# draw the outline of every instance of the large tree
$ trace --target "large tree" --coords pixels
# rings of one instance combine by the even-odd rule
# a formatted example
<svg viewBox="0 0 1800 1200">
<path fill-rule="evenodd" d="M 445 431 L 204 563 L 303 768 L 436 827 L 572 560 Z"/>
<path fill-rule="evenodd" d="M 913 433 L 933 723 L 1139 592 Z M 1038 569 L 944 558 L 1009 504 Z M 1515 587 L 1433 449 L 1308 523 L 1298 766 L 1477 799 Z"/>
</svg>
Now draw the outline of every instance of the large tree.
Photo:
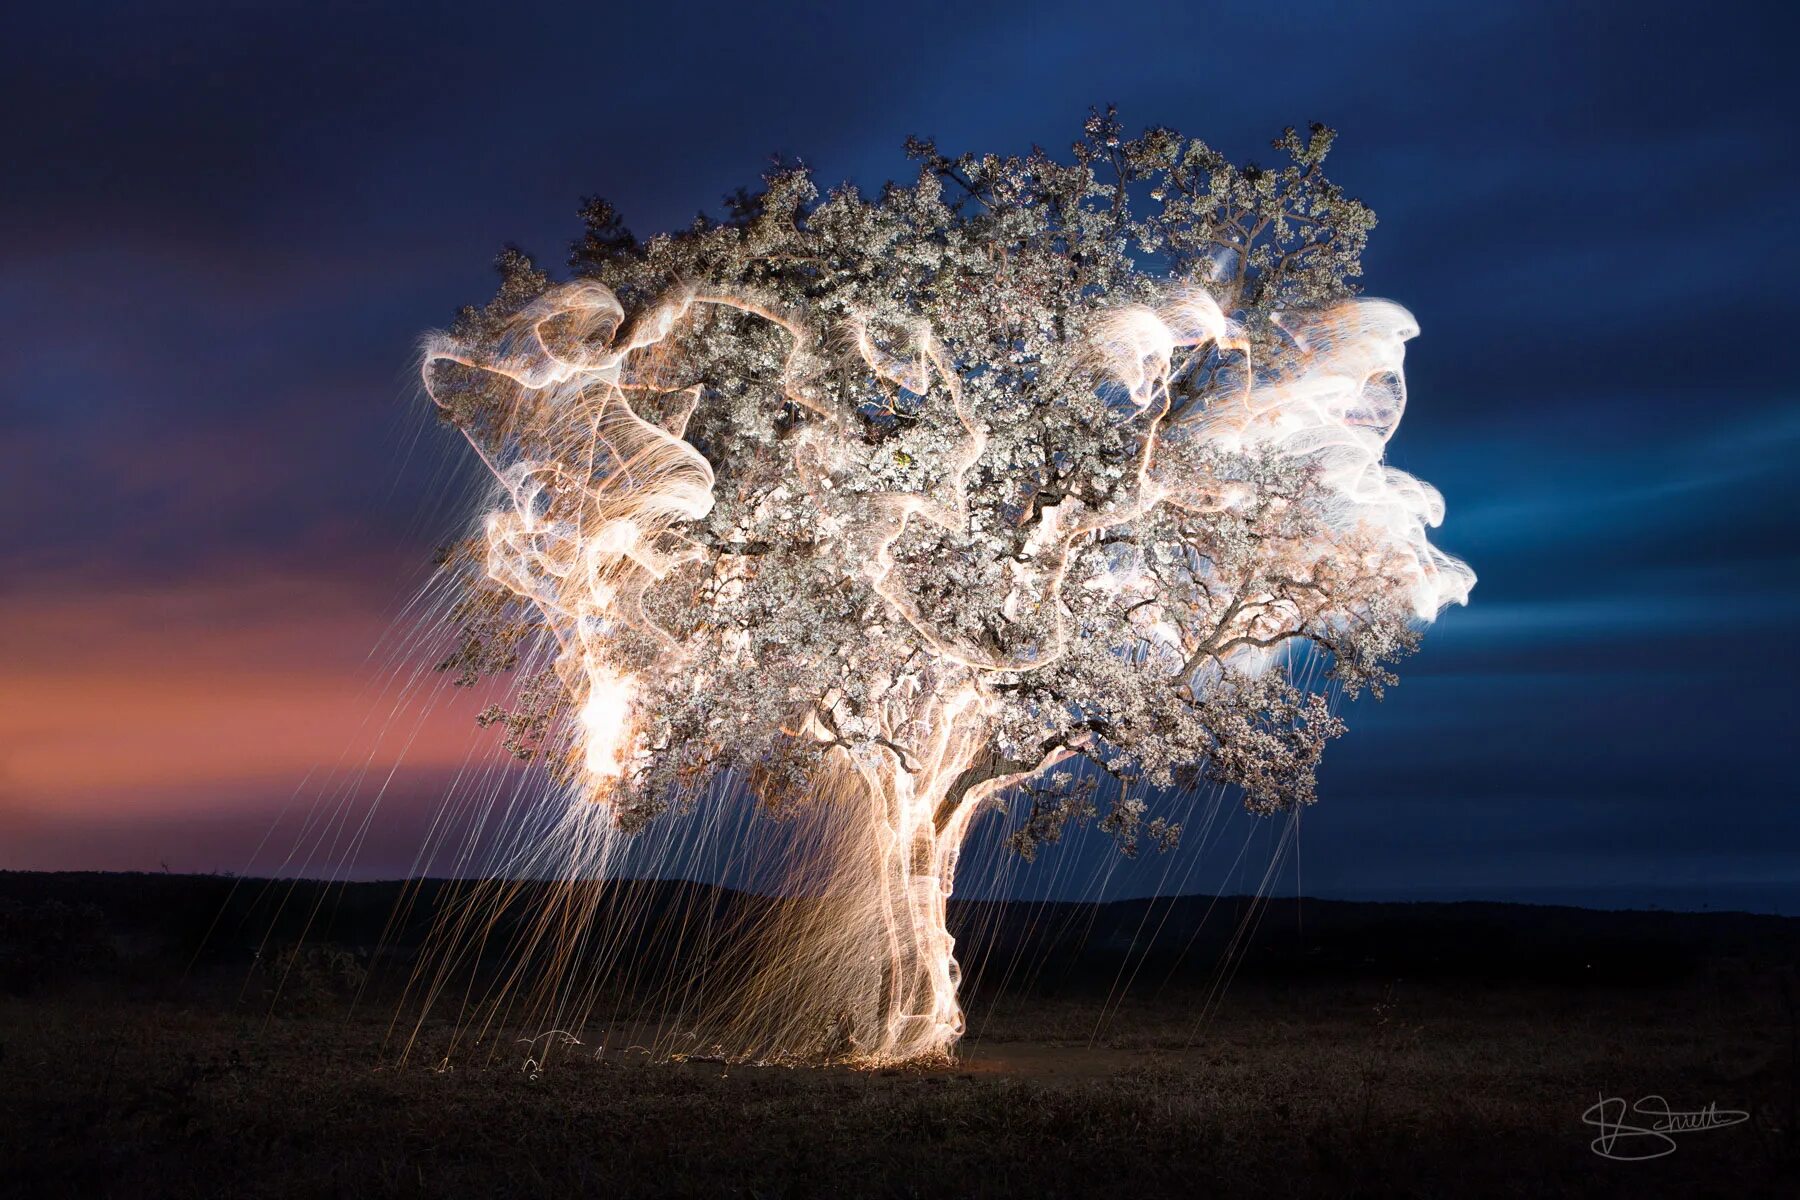
<svg viewBox="0 0 1800 1200">
<path fill-rule="evenodd" d="M 463 578 L 458 647 L 442 665 L 465 683 L 533 661 L 526 649 L 548 638 L 548 665 L 483 720 L 502 723 L 515 754 L 548 760 L 582 805 L 631 830 L 739 780 L 771 811 L 828 803 L 856 811 L 863 831 L 831 873 L 862 905 L 820 936 L 840 942 L 805 981 L 862 1052 L 891 1059 L 946 1049 L 962 1028 L 944 909 L 961 841 L 980 808 L 1014 795 L 1030 806 L 1011 840 L 1027 856 L 1070 817 L 1091 814 L 1087 781 L 1098 771 L 1132 783 L 1102 822 L 1127 844 L 1172 842 L 1180 830 L 1134 797 L 1205 780 L 1234 787 L 1259 814 L 1312 803 L 1320 752 L 1343 728 L 1329 695 L 1380 689 L 1442 605 L 1465 600 L 1473 575 L 1426 542 L 1443 509 L 1435 490 L 1381 462 L 1404 403 L 1403 344 L 1417 329 L 1403 308 L 1354 294 L 1373 214 L 1323 176 L 1331 130 L 1283 133 L 1276 166 L 1233 165 L 1203 143 L 1160 128 L 1127 138 L 1111 111 L 1093 116 L 1068 156 L 945 155 L 930 141 L 909 142 L 917 177 L 868 197 L 847 184 L 822 195 L 805 167 L 785 165 L 684 230 L 638 241 L 603 200 L 588 201 L 569 282 L 554 284 L 521 254 L 503 255 L 501 292 L 429 344 L 424 375 L 432 397 L 495 473 L 498 501 L 448 565 Z M 1330 664 L 1318 679 L 1290 670 L 1303 650 Z"/>
</svg>

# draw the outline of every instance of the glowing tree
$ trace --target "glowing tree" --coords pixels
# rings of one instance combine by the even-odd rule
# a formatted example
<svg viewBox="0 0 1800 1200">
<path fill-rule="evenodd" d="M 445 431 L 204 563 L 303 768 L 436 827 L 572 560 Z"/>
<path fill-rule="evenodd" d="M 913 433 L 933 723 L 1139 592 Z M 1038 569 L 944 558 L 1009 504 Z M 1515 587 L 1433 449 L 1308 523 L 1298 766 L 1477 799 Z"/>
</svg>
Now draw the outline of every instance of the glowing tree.
<svg viewBox="0 0 1800 1200">
<path fill-rule="evenodd" d="M 896 1059 L 946 1050 L 962 1031 L 945 909 L 959 848 L 977 812 L 1013 794 L 1030 805 L 1011 841 L 1024 854 L 1093 808 L 1085 782 L 1097 770 L 1154 790 L 1227 783 L 1259 814 L 1312 803 L 1322 747 L 1342 731 L 1328 691 L 1380 690 L 1441 606 L 1466 600 L 1473 575 L 1425 540 L 1443 512 L 1435 490 L 1381 462 L 1404 403 L 1403 344 L 1417 329 L 1398 305 L 1353 296 L 1371 213 L 1322 176 L 1332 131 L 1284 132 L 1279 167 L 1234 166 L 1202 143 L 1159 128 L 1128 140 L 1111 112 L 1093 116 L 1070 157 L 943 156 L 930 141 L 908 144 L 919 175 L 872 198 L 844 185 L 821 197 L 806 169 L 782 168 L 728 202 L 728 217 L 638 243 L 604 202 L 590 201 L 570 283 L 553 285 L 518 253 L 502 257 L 503 290 L 426 348 L 429 394 L 494 472 L 498 502 L 450 565 L 466 578 L 458 648 L 444 665 L 465 683 L 514 666 L 534 638 L 553 638 L 551 665 L 483 719 L 504 724 L 513 752 L 550 761 L 581 807 L 628 831 L 739 782 L 771 811 L 832 804 L 864 832 L 828 871 L 852 906 L 795 959 L 784 992 L 809 991 L 861 1054 Z M 1101 823 L 1125 841 L 1171 844 L 1181 830 L 1124 793 Z M 1302 646 L 1329 660 L 1329 676 L 1308 690 L 1290 667 Z M 807 1036 L 796 1026 L 762 1038 L 762 1050 Z"/>
</svg>

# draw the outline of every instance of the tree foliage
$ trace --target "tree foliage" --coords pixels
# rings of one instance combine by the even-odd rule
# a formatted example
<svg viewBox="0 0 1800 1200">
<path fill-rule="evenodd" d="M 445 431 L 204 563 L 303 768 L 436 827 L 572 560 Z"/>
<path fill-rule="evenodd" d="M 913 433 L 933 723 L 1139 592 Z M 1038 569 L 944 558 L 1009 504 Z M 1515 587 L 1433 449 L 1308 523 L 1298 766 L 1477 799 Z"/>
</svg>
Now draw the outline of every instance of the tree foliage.
<svg viewBox="0 0 1800 1200">
<path fill-rule="evenodd" d="M 631 741 L 606 797 L 628 827 L 692 800 L 732 769 L 775 811 L 805 801 L 809 780 L 829 755 L 885 759 L 913 771 L 950 719 L 980 723 L 986 748 L 963 764 L 946 804 L 983 780 L 1020 776 L 1032 810 L 1013 842 L 1024 854 L 1094 808 L 1074 758 L 1132 783 L 1167 789 L 1209 780 L 1237 787 L 1254 812 L 1312 803 L 1320 753 L 1343 729 L 1327 691 L 1381 691 L 1441 604 L 1464 599 L 1473 576 L 1424 540 L 1442 505 L 1431 488 L 1380 463 L 1404 400 L 1399 347 L 1415 331 L 1403 309 L 1354 296 L 1373 214 L 1322 174 L 1334 133 L 1322 125 L 1276 138 L 1277 166 L 1235 165 L 1204 143 L 1161 127 L 1128 138 L 1112 110 L 1093 115 L 1068 156 L 946 154 L 927 139 L 907 142 L 917 175 L 869 197 L 848 183 L 822 193 L 807 168 L 784 164 L 684 230 L 639 240 L 604 200 L 587 201 L 570 284 L 555 285 L 522 253 L 503 254 L 499 295 L 461 315 L 427 374 L 434 400 L 492 463 L 511 463 L 510 506 L 529 529 L 529 567 L 496 567 L 493 527 L 445 556 L 463 583 L 456 650 L 441 664 L 460 684 L 522 667 L 533 673 L 510 708 L 485 712 L 521 757 L 547 756 L 578 778 L 575 720 L 592 678 L 528 652 L 556 588 L 569 636 L 596 637 L 613 677 L 632 680 Z M 568 610 L 565 593 L 596 533 L 595 489 L 617 486 L 633 460 L 617 448 L 571 465 L 566 390 L 551 399 L 525 376 L 604 355 L 586 426 L 609 438 L 615 411 L 691 448 L 708 497 L 704 512 L 633 528 L 626 568 L 608 567 L 605 613 Z M 1128 846 L 1171 843 L 1179 830 L 1129 800 L 1101 820 Z M 1330 661 L 1319 679 L 1291 669 L 1302 646 Z"/>
</svg>

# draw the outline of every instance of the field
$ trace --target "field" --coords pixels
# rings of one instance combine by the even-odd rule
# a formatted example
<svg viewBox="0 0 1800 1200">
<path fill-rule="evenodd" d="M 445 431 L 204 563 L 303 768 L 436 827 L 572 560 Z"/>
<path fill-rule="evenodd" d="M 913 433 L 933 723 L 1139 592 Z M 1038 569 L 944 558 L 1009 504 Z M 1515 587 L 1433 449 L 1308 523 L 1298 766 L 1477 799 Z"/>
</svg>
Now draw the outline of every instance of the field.
<svg viewBox="0 0 1800 1200">
<path fill-rule="evenodd" d="M 1795 950 L 1800 921 L 1729 914 L 1612 914 L 1503 905 L 1169 904 L 1179 949 L 1130 949 L 1147 908 L 961 912 L 978 970 L 969 999 L 971 1035 L 954 1065 L 869 1071 L 659 1061 L 635 1047 L 654 1012 L 589 1025 L 578 1044 L 507 1030 L 446 1065 L 433 1050 L 449 1026 L 428 1022 L 412 1060 L 397 1065 L 387 1034 L 397 1004 L 367 975 L 359 936 L 394 894 L 370 884 L 313 926 L 318 955 L 303 956 L 280 996 L 215 918 L 223 908 L 280 936 L 282 925 L 233 900 L 229 881 L 147 876 L 0 876 L 0 959 L 11 994 L 0 999 L 0 1176 L 11 1196 L 1008 1196 L 1797 1194 Z M 1747 1122 L 1676 1135 L 1674 1153 L 1634 1163 L 1597 1156 L 1583 1114 L 1601 1098 L 1654 1095 L 1678 1109 L 1747 1110 Z M 1232 945 L 1246 913 L 1261 913 L 1252 938 Z M 1112 987 L 1123 969 L 1137 977 L 1121 1001 Z"/>
</svg>

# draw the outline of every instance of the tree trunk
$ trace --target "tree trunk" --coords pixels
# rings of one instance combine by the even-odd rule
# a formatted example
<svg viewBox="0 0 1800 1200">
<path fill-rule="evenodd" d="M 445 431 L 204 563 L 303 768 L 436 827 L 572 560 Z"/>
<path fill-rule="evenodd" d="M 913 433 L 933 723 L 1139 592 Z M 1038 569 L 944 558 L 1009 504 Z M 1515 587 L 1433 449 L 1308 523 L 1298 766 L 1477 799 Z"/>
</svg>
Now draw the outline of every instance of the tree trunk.
<svg viewBox="0 0 1800 1200">
<path fill-rule="evenodd" d="M 862 772 L 869 794 L 877 860 L 872 886 L 885 954 L 877 1000 L 874 1044 L 866 1049 L 875 1058 L 896 1061 L 949 1054 L 966 1027 L 957 994 L 961 974 L 946 918 L 960 852 L 976 814 L 990 797 L 1030 771 L 996 756 L 988 745 L 989 729 L 972 707 L 947 706 L 932 753 L 919 770 L 906 772 L 896 762 Z"/>
<path fill-rule="evenodd" d="M 931 745 L 910 751 L 838 756 L 816 779 L 814 800 L 797 819 L 795 855 L 812 868 L 825 863 L 823 880 L 815 872 L 755 940 L 754 962 L 741 987 L 730 988 L 721 1049 L 734 1056 L 767 1061 L 815 1061 L 829 1059 L 887 1062 L 942 1056 L 952 1051 L 965 1026 L 957 994 L 960 974 L 946 915 L 959 853 L 977 812 L 992 794 L 1029 772 L 990 753 L 987 727 L 973 693 L 941 705 Z"/>
<path fill-rule="evenodd" d="M 898 772 L 878 789 L 871 780 L 871 805 L 880 810 L 875 835 L 877 862 L 872 894 L 884 949 L 879 961 L 881 978 L 871 1052 L 876 1058 L 902 1060 L 948 1053 L 963 1032 L 964 1022 L 957 995 L 960 972 L 954 957 L 954 940 L 947 927 L 947 902 L 953 886 L 955 865 L 967 819 L 941 832 L 936 827 L 931 798 L 918 796 L 912 778 Z"/>
</svg>

